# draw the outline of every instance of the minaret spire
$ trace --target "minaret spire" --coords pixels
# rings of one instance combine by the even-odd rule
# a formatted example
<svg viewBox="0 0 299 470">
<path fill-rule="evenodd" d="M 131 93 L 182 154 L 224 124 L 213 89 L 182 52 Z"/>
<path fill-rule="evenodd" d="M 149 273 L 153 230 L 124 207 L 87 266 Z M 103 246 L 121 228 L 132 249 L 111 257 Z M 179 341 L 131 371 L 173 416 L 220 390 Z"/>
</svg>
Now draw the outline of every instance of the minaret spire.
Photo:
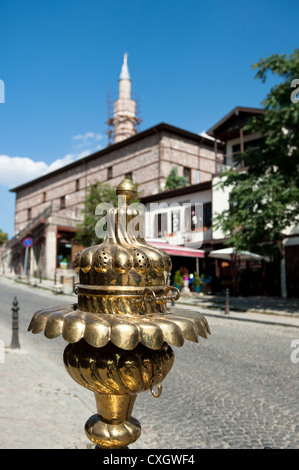
<svg viewBox="0 0 299 470">
<path fill-rule="evenodd" d="M 122 66 L 120 75 L 119 80 L 131 80 L 130 77 L 129 71 L 127 63 L 127 59 L 128 55 L 126 52 L 124 55 L 123 65 Z"/>
<path fill-rule="evenodd" d="M 114 116 L 113 120 L 114 128 L 114 141 L 115 143 L 128 138 L 136 134 L 136 102 L 131 99 L 131 80 L 128 65 L 128 54 L 125 52 L 119 80 L 119 92 L 118 99 L 114 103 Z"/>
</svg>

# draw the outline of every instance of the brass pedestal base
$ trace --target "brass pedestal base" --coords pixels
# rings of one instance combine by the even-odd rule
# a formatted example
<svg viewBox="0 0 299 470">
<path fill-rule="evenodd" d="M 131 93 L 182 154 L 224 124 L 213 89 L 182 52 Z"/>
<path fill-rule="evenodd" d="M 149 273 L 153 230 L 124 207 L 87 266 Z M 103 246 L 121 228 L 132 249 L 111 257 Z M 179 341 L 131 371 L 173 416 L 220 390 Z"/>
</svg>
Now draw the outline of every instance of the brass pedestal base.
<svg viewBox="0 0 299 470">
<path fill-rule="evenodd" d="M 106 422 L 99 414 L 95 414 L 86 422 L 85 429 L 86 434 L 93 443 L 97 444 L 97 448 L 110 449 L 119 449 L 126 448 L 138 439 L 141 433 L 141 427 L 139 421 L 132 417 L 128 420 L 122 422 L 118 424 Z"/>
<path fill-rule="evenodd" d="M 174 360 L 174 352 L 166 342 L 159 350 L 152 350 L 139 343 L 135 349 L 129 351 L 118 348 L 110 342 L 104 348 L 95 348 L 86 343 L 84 339 L 77 343 L 68 345 L 64 352 L 64 362 L 67 370 L 71 377 L 81 385 L 93 391 L 95 396 L 98 413 L 89 418 L 85 426 L 85 431 L 88 437 L 98 448 L 115 449 L 125 448 L 139 438 L 141 431 L 140 423 L 135 419 L 131 415 L 137 394 L 150 389 L 155 398 L 159 396 L 162 388 L 160 384 L 172 367 Z"/>
</svg>

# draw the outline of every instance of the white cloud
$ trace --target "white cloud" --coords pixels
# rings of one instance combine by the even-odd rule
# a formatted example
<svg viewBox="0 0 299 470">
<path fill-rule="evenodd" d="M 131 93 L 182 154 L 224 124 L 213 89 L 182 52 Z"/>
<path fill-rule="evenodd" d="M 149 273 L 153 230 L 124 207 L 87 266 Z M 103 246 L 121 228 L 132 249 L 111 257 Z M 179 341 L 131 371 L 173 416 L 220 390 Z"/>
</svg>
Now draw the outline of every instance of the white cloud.
<svg viewBox="0 0 299 470">
<path fill-rule="evenodd" d="M 92 152 L 89 148 L 87 151 L 87 149 L 77 154 L 68 154 L 64 157 L 60 159 L 58 159 L 53 162 L 48 166 L 47 165 L 47 170 L 42 174 L 47 173 L 57 170 L 55 169 L 57 169 L 67 165 L 77 160 L 85 157 L 91 154 Z"/>
<path fill-rule="evenodd" d="M 84 134 L 79 134 L 75 136 L 73 136 L 73 139 L 76 140 L 81 140 L 85 141 L 91 138 L 94 138 L 95 136 L 96 135 L 92 132 L 87 132 Z"/>
<path fill-rule="evenodd" d="M 93 141 L 98 141 L 103 139 L 103 135 L 99 133 L 89 132 L 84 133 L 86 134 L 80 134 L 73 136 L 73 140 L 80 142 L 75 146 L 81 146 L 88 145 Z"/>
<path fill-rule="evenodd" d="M 16 185 L 20 184 L 28 180 L 36 178 L 47 171 L 48 165 L 42 161 L 36 162 L 26 157 L 12 157 L 5 155 L 0 155 L 0 184 L 10 187 Z"/>
<path fill-rule="evenodd" d="M 36 162 L 29 158 L 25 157 L 13 157 L 5 155 L 0 155 L 0 184 L 11 188 L 30 181 L 43 175 L 49 173 L 69 164 L 77 160 L 85 157 L 91 154 L 92 150 L 85 150 L 78 154 L 68 154 L 64 157 L 56 160 L 49 165 L 43 161 Z"/>
<path fill-rule="evenodd" d="M 74 153 L 70 153 L 61 158 L 59 158 L 49 164 L 43 161 L 39 161 L 37 162 L 27 157 L 0 155 L 0 184 L 10 188 L 33 180 L 45 174 L 52 172 L 77 160 L 85 157 L 101 149 L 102 147 L 98 142 L 103 139 L 103 135 L 92 132 L 87 132 L 84 134 L 79 134 L 73 137 L 73 140 L 80 143 L 74 145 L 77 149 Z M 80 152 L 78 149 L 89 145 Z"/>
</svg>

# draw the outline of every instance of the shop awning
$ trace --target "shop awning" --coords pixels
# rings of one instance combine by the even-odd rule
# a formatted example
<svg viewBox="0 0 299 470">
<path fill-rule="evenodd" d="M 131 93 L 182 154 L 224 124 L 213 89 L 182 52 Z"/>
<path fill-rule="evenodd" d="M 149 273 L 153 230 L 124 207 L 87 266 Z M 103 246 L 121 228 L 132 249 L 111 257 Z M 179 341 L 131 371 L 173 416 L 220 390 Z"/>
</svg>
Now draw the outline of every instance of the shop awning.
<svg viewBox="0 0 299 470">
<path fill-rule="evenodd" d="M 163 250 L 170 255 L 175 256 L 179 256 L 197 258 L 204 258 L 205 256 L 205 252 L 206 251 L 197 249 L 185 247 L 185 246 L 172 245 L 165 242 L 146 240 L 148 244 L 152 246 Z"/>
<path fill-rule="evenodd" d="M 232 260 L 235 255 L 239 260 L 262 260 L 263 256 L 253 253 L 246 251 L 240 251 L 238 252 L 233 249 L 235 248 L 226 248 L 224 249 L 214 250 L 210 252 L 208 256 L 213 258 L 217 258 L 227 260 Z"/>
</svg>

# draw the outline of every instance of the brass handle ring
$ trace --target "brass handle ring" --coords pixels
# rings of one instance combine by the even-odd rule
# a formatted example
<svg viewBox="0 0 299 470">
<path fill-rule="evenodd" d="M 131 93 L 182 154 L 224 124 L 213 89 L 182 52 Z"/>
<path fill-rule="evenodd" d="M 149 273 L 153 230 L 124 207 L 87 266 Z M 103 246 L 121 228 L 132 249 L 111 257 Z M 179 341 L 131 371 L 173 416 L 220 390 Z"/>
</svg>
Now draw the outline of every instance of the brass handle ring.
<svg viewBox="0 0 299 470">
<path fill-rule="evenodd" d="M 166 286 L 165 291 L 164 291 L 166 295 L 156 296 L 155 292 L 150 289 L 151 288 L 146 288 L 144 289 L 142 297 L 136 299 L 134 303 L 141 303 L 141 306 L 144 311 L 145 306 L 145 302 L 150 302 L 148 303 L 154 302 L 158 304 L 160 303 L 164 303 L 166 301 L 175 301 L 179 299 L 180 295 L 180 291 L 175 287 Z"/>
</svg>

